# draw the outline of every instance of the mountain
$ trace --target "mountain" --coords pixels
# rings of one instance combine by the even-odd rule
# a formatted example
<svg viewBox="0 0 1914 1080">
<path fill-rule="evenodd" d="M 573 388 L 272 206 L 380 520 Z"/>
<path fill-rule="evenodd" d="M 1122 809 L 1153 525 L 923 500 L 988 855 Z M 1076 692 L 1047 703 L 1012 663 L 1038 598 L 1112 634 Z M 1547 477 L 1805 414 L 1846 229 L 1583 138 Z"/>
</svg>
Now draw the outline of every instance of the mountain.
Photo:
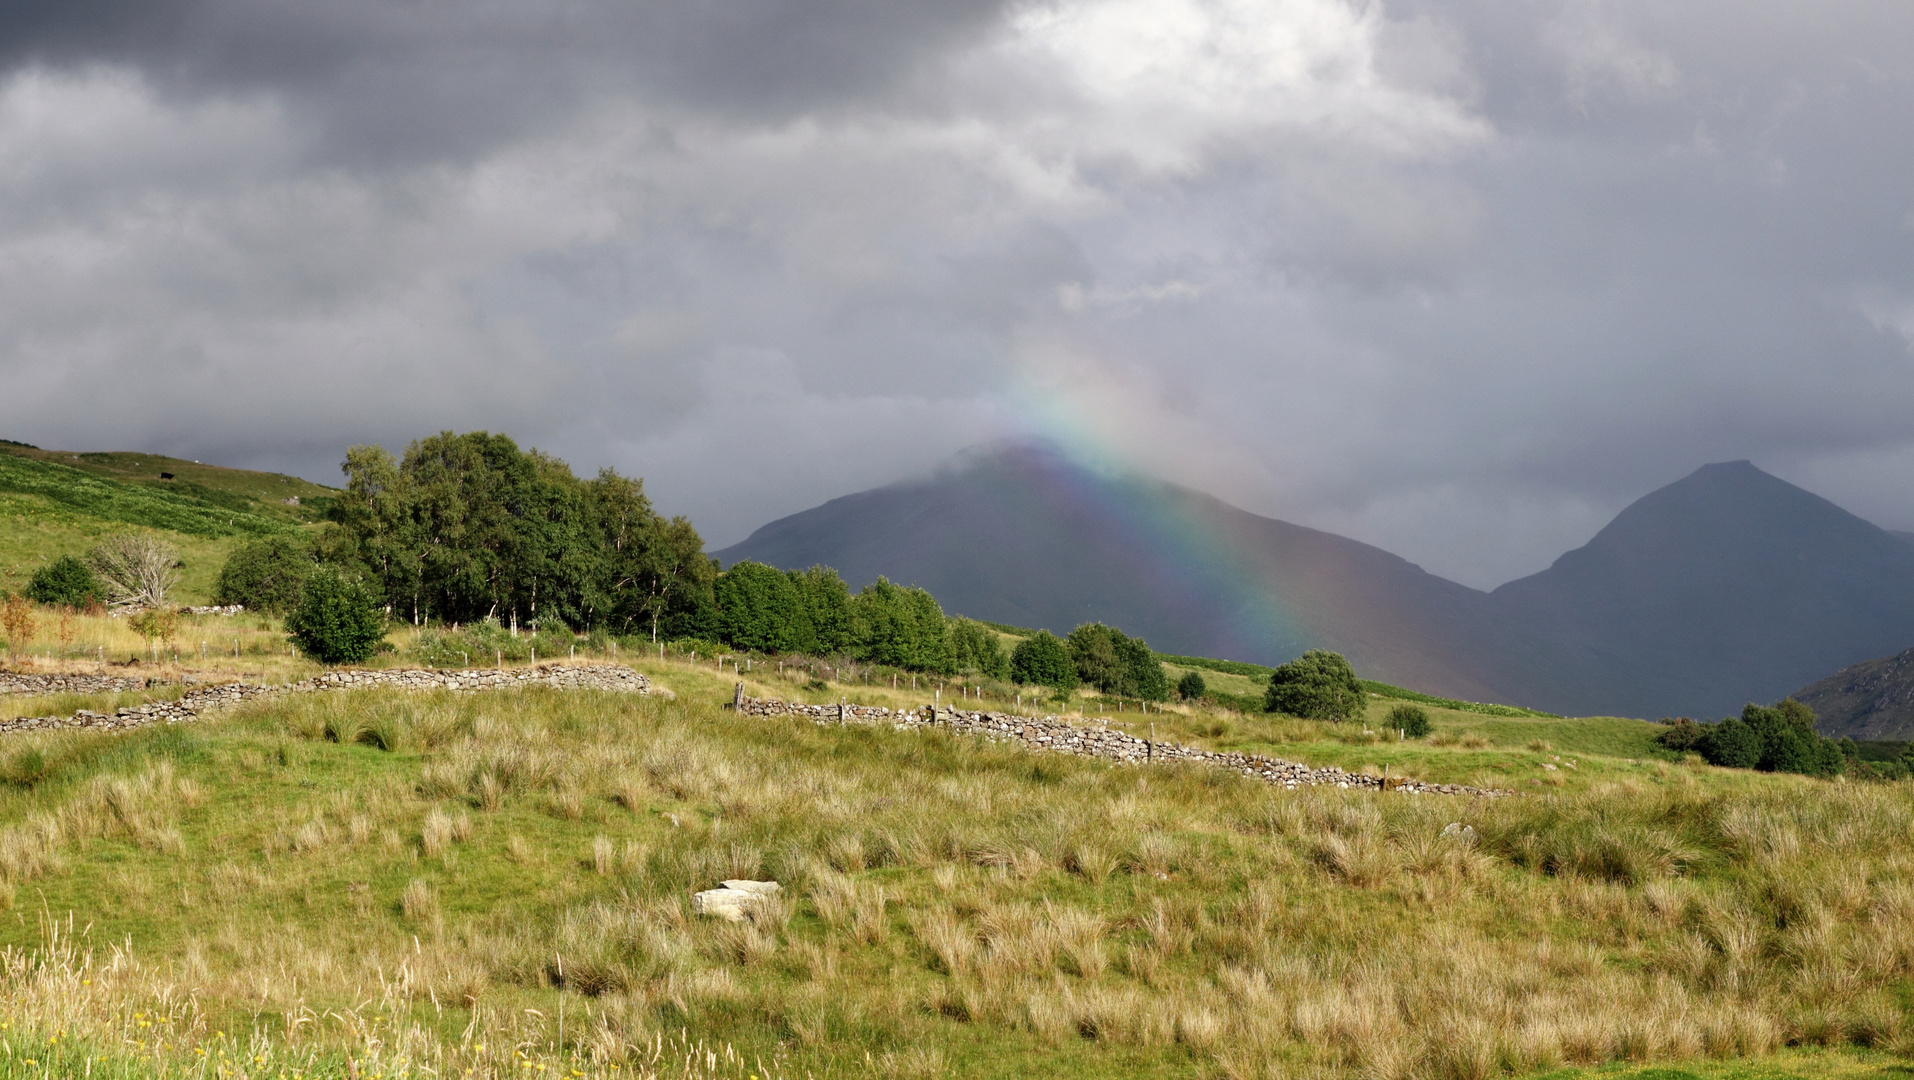
<svg viewBox="0 0 1914 1080">
<path fill-rule="evenodd" d="M 1633 715 L 1721 715 L 1749 700 L 1770 701 L 1830 670 L 1914 645 L 1914 547 L 1829 502 L 1740 461 L 1708 466 L 1631 504 L 1583 547 L 1567 553 L 1542 573 L 1503 585 L 1490 595 L 1497 620 L 1548 646 L 1499 658 L 1502 684 L 1518 695 L 1540 695 L 1563 711 L 1614 710 Z"/>
<path fill-rule="evenodd" d="M 1451 696 L 1482 699 L 1494 690 L 1471 675 L 1446 632 L 1456 613 L 1484 600 L 1484 594 L 1431 575 L 1386 551 L 1339 536 L 1248 513 L 1195 490 L 1132 475 L 1108 475 L 1080 467 L 1049 446 L 1009 445 L 968 453 L 932 477 L 846 496 L 762 527 L 741 543 L 715 553 L 726 565 L 747 558 L 790 569 L 820 563 L 836 568 L 856 587 L 882 576 L 928 589 L 953 614 L 1065 632 L 1083 621 L 1102 621 L 1142 636 L 1162 651 L 1264 662 L 1287 659 L 1310 647 L 1333 647 L 1376 676 Z"/>
<path fill-rule="evenodd" d="M 881 575 L 927 588 L 954 613 L 1060 631 L 1094 618 L 1142 635 L 1157 649 L 1274 664 L 1315 646 L 1343 651 L 1366 675 L 1454 697 L 1529 705 L 1572 714 L 1721 716 L 1752 700 L 1773 700 L 1823 672 L 1914 645 L 1914 546 L 1745 462 L 1710 465 L 1631 504 L 1585 546 L 1562 556 L 1547 570 L 1485 593 L 1437 577 L 1372 545 L 1240 510 L 1198 491 L 1146 478 L 1087 470 L 1050 447 L 1019 445 L 974 450 L 929 478 L 850 495 L 775 522 L 716 555 L 727 564 L 748 558 L 783 567 L 834 565 L 856 587 Z"/>
<path fill-rule="evenodd" d="M 1833 737 L 1847 736 L 1859 740 L 1905 741 L 1914 739 L 1914 648 L 1899 654 L 1856 664 L 1798 690 L 1792 695 L 1815 711 L 1819 731 Z"/>
</svg>

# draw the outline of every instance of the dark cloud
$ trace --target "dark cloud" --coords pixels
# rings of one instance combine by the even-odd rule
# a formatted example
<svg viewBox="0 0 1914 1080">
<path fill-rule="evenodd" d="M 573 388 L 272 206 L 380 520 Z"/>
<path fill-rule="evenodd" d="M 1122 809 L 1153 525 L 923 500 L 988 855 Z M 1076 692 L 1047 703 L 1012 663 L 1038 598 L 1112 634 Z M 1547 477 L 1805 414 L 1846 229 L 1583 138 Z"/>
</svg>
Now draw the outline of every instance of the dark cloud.
<svg viewBox="0 0 1914 1080">
<path fill-rule="evenodd" d="M 660 498 L 725 543 L 764 520 L 929 466 L 958 448 L 1006 434 L 1042 434 L 1212 490 L 1249 508 L 1358 536 L 1479 586 L 1538 569 L 1633 497 L 1710 461 L 1749 458 L 1890 527 L 1913 527 L 1914 145 L 1899 135 L 1914 104 L 1914 7 L 1853 0 L 1821 5 L 1562 1 L 1126 0 L 620 4 L 99 1 L 0 6 L 0 433 L 44 444 L 141 447 L 332 476 L 343 446 L 469 426 L 507 430 L 577 461 L 643 472 Z"/>
</svg>

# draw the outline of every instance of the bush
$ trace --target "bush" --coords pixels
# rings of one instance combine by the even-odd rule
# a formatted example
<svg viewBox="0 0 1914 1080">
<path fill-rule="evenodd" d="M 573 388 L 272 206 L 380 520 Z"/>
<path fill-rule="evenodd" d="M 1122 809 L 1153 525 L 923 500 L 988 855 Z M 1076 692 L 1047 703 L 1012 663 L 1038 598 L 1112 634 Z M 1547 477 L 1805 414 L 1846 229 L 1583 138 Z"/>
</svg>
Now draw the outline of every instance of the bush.
<svg viewBox="0 0 1914 1080">
<path fill-rule="evenodd" d="M 84 561 L 70 554 L 63 555 L 33 574 L 24 592 L 27 597 L 42 604 L 60 606 L 82 607 L 103 597 L 104 589 L 90 566 Z"/>
<path fill-rule="evenodd" d="M 1207 689 L 1205 681 L 1198 671 L 1190 670 L 1185 673 L 1178 682 L 1176 688 L 1179 699 L 1186 701 L 1196 701 L 1203 697 Z"/>
<path fill-rule="evenodd" d="M 361 663 L 375 652 L 385 637 L 385 618 L 377 597 L 362 584 L 329 569 L 322 569 L 311 574 L 305 583 L 299 602 L 285 620 L 286 629 L 302 651 L 324 664 Z"/>
<path fill-rule="evenodd" d="M 1808 707 L 1790 698 L 1767 707 L 1748 704 L 1740 717 L 1730 717 L 1714 725 L 1700 725 L 1683 718 L 1657 737 L 1657 744 L 1677 752 L 1692 749 L 1710 764 L 1725 767 L 1826 776 L 1846 771 L 1848 756 L 1839 742 L 1819 735 L 1814 729 L 1814 714 Z"/>
<path fill-rule="evenodd" d="M 214 603 L 222 605 L 242 605 L 249 610 L 277 613 L 286 611 L 299 601 L 306 581 L 315 567 L 312 545 L 300 536 L 273 535 L 235 547 L 222 567 L 215 586 Z"/>
<path fill-rule="evenodd" d="M 1405 738 L 1419 739 L 1428 735 L 1431 730 L 1431 724 L 1427 712 L 1419 706 L 1408 704 L 1399 704 L 1391 709 L 1388 715 L 1388 725 L 1398 729 Z"/>
<path fill-rule="evenodd" d="M 1365 693 L 1348 661 L 1339 654 L 1323 650 L 1308 650 L 1302 657 L 1278 667 L 1272 672 L 1265 700 L 1266 710 L 1304 718 L 1339 722 L 1361 717 L 1366 703 Z"/>
<path fill-rule="evenodd" d="M 1078 683 L 1077 671 L 1069 650 L 1063 641 L 1047 631 L 1040 631 L 1023 639 L 1012 652 L 1010 663 L 1011 676 L 1018 684 L 1047 686 L 1066 694 L 1075 689 Z"/>
</svg>

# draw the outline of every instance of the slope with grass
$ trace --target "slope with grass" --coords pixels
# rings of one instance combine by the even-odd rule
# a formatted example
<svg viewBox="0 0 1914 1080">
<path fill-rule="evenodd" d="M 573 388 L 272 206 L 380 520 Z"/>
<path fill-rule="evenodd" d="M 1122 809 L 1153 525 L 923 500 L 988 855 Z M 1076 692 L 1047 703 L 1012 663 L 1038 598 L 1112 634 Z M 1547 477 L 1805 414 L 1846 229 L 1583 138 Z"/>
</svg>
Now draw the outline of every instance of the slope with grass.
<svg viewBox="0 0 1914 1080">
<path fill-rule="evenodd" d="M 1905 786 L 1840 784 L 1599 755 L 1635 745 L 1627 722 L 1515 719 L 1439 712 L 1433 744 L 1392 744 L 1378 730 L 1191 711 L 1138 716 L 1214 746 L 1238 739 L 1462 771 L 1581 754 L 1575 783 L 1495 802 L 1273 789 L 1213 769 L 1115 766 L 936 734 L 738 717 L 719 707 L 735 685 L 887 703 L 909 692 L 840 684 L 805 692 L 809 676 L 645 659 L 638 664 L 676 699 L 523 690 L 484 695 L 348 693 L 281 698 L 186 728 L 15 736 L 0 745 L 0 891 L 15 907 L 0 936 L 22 960 L 0 965 L 0 1011 L 11 1028 L 0 1075 L 29 1075 L 24 1051 L 104 1058 L 101 1076 L 212 1066 L 316 1075 L 466 1075 L 985 1076 L 1334 1076 L 1463 1080 L 1617 1063 L 1679 1060 L 1694 1076 L 1845 1075 L 1888 1067 L 1876 1048 L 1907 1048 L 1914 955 L 1914 805 Z M 739 925 L 693 918 L 687 894 L 733 876 L 777 878 L 787 892 Z M 1774 1060 L 1784 1044 L 1834 1049 Z"/>
<path fill-rule="evenodd" d="M 110 533 L 133 530 L 154 532 L 179 548 L 184 565 L 177 595 L 183 601 L 204 603 L 209 599 L 220 567 L 234 544 L 241 539 L 298 529 L 313 510 L 266 502 L 245 492 L 255 488 L 270 489 L 275 477 L 207 466 L 193 466 L 221 486 L 195 481 L 139 483 L 110 478 L 114 469 L 82 469 L 89 459 L 143 458 L 139 455 L 69 455 L 78 461 L 62 464 L 44 451 L 33 455 L 15 446 L 0 454 L 0 579 L 0 587 L 19 587 L 32 572 L 63 554 L 79 555 Z"/>
</svg>

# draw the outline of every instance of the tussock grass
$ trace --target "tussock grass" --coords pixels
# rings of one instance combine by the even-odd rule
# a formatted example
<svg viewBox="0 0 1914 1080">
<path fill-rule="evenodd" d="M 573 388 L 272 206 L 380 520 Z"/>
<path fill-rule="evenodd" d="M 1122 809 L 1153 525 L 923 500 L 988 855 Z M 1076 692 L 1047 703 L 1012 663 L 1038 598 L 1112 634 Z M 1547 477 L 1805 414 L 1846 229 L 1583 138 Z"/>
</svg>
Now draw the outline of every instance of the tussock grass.
<svg viewBox="0 0 1914 1080">
<path fill-rule="evenodd" d="M 322 1071 L 374 1045 L 456 1075 L 523 1075 L 506 1045 L 549 1065 L 598 1074 L 664 1069 L 666 1044 L 706 1048 L 669 1066 L 688 1075 L 1190 1075 L 1461 1080 L 1626 1062 L 1740 1058 L 1818 1044 L 1852 1055 L 1911 1048 L 1908 984 L 1914 977 L 1914 804 L 1908 786 L 1844 784 L 1688 768 L 1608 774 L 1557 794 L 1488 802 L 1327 790 L 1282 791 L 1198 766 L 1120 767 L 926 732 L 745 719 L 700 702 L 718 696 L 685 679 L 675 700 L 532 689 L 479 695 L 360 692 L 275 698 L 192 728 L 25 736 L 16 747 L 60 764 L 37 784 L 0 789 L 0 892 L 22 911 L 0 924 L 0 943 L 33 960 L 0 972 L 0 1012 L 25 1025 L 55 1016 L 73 1037 L 133 1055 L 125 1015 L 171 1009 L 200 1033 L 162 1052 L 191 1065 L 199 1047 L 251 1048 Z M 688 894 L 730 877 L 777 878 L 786 890 L 733 924 L 692 917 Z M 23 899 L 90 932 L 49 942 L 47 918 L 29 919 Z M 102 974 L 83 999 L 58 968 Z M 1350 750 L 1382 758 L 1386 740 Z"/>
</svg>

